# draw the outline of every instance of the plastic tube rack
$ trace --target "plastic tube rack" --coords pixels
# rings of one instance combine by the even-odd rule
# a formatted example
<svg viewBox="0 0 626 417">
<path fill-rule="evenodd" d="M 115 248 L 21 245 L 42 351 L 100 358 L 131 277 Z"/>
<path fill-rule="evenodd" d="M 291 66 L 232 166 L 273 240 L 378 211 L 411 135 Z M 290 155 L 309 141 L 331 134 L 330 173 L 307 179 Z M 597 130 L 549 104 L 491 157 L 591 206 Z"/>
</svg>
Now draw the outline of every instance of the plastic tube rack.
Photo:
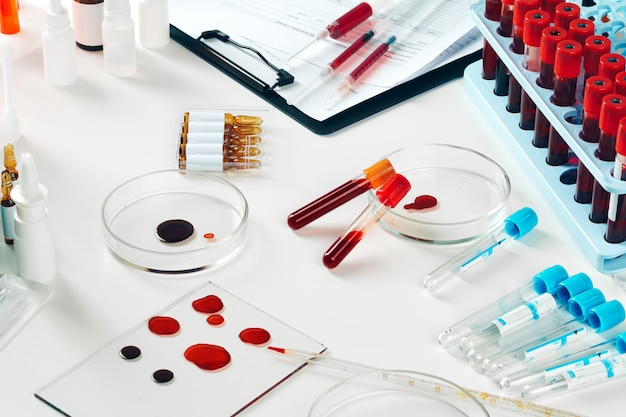
<svg viewBox="0 0 626 417">
<path fill-rule="evenodd" d="M 494 94 L 494 81 L 482 79 L 482 60 L 467 67 L 464 76 L 464 86 L 467 93 L 495 126 L 504 141 L 515 155 L 519 155 L 518 161 L 531 174 L 542 194 L 554 208 L 575 240 L 581 247 L 595 267 L 602 272 L 611 273 L 626 269 L 626 243 L 608 243 L 604 238 L 607 224 L 596 224 L 589 220 L 590 204 L 582 204 L 574 201 L 575 185 L 562 182 L 562 175 L 567 171 L 576 169 L 576 165 L 551 166 L 546 161 L 546 149 L 533 146 L 532 142 L 534 131 L 519 128 L 520 114 L 506 111 L 507 98 Z M 560 107 L 551 103 L 552 90 L 540 87 L 536 82 L 539 73 L 527 71 L 523 65 L 523 55 L 513 53 L 509 48 L 513 38 L 503 37 L 496 32 L 500 22 L 490 21 L 484 17 L 484 0 L 471 6 L 469 12 L 477 27 L 505 65 L 537 107 L 570 147 L 571 152 L 581 160 L 596 180 L 610 193 L 626 194 L 626 181 L 620 181 L 612 177 L 611 173 L 614 163 L 599 160 L 594 154 L 598 144 L 585 142 L 578 137 L 582 126 L 576 123 L 576 115 L 580 116 L 580 110 L 575 107 Z M 581 7 L 581 17 L 603 16 L 615 9 L 615 16 L 620 14 L 615 3 L 596 0 L 597 5 L 592 7 Z M 623 38 L 624 20 L 615 25 L 604 25 L 597 18 L 596 34 L 603 34 L 612 40 L 612 53 L 617 48 L 624 48 L 611 37 L 618 30 Z M 624 8 L 620 2 L 620 10 Z"/>
</svg>

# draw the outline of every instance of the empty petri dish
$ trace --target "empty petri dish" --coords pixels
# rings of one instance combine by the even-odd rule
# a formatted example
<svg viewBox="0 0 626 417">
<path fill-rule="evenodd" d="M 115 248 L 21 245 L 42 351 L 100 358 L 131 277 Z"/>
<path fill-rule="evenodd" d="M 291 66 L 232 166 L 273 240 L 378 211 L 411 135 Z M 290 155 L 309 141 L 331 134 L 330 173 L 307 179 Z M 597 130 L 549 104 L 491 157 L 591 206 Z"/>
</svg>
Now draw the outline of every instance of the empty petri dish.
<svg viewBox="0 0 626 417">
<path fill-rule="evenodd" d="M 121 260 L 135 267 L 153 272 L 174 273 L 191 272 L 211 268 L 224 263 L 237 255 L 245 242 L 247 233 L 248 204 L 240 190 L 224 179 L 210 173 L 173 170 L 165 170 L 151 173 L 134 178 L 115 188 L 104 201 L 101 212 L 106 243 L 112 252 Z"/>
<path fill-rule="evenodd" d="M 509 177 L 502 167 L 492 160 L 479 152 L 463 147 L 444 144 L 428 144 L 400 149 L 386 156 L 397 172 L 405 176 L 411 182 L 411 189 L 405 198 L 385 215 L 379 222 L 385 229 L 400 237 L 437 244 L 451 244 L 467 242 L 479 238 L 501 223 L 507 215 L 509 207 L 510 185 Z M 423 210 L 418 203 L 425 197 L 436 199 L 436 204 L 430 204 Z M 370 191 L 370 197 L 374 197 L 374 192 Z"/>
<path fill-rule="evenodd" d="M 486 409 L 474 396 L 455 384 L 432 375 L 409 371 L 391 370 L 389 371 L 375 371 L 351 377 L 330 388 L 319 396 L 311 407 L 308 417 L 364 417 L 388 415 L 398 417 L 424 414 L 435 417 L 485 417 L 490 415 Z"/>
</svg>

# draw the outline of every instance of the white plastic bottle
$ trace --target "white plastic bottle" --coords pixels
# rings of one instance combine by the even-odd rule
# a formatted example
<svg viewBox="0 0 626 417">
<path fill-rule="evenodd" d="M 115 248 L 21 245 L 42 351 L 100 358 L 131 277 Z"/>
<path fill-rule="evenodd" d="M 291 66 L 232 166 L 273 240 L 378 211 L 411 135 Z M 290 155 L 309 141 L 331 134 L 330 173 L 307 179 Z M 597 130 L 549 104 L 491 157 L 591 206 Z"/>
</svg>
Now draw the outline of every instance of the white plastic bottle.
<svg viewBox="0 0 626 417">
<path fill-rule="evenodd" d="M 104 18 L 102 26 L 104 62 L 104 70 L 112 76 L 123 77 L 131 75 L 136 71 L 137 65 L 135 35 L 134 23 L 131 17 L 129 0 L 104 0 Z"/>
<path fill-rule="evenodd" d="M 161 48 L 167 45 L 169 41 L 169 5 L 168 0 L 140 0 L 138 3 L 138 14 L 139 36 L 141 45 L 146 48 L 153 49 Z"/>
<path fill-rule="evenodd" d="M 50 0 L 49 6 L 46 10 L 44 29 L 42 33 L 42 43 L 44 70 L 45 79 L 50 85 L 59 86 L 64 86 L 73 84 L 77 78 L 76 51 L 76 39 L 74 31 L 71 27 L 67 9 L 63 7 L 60 0 Z"/>
</svg>

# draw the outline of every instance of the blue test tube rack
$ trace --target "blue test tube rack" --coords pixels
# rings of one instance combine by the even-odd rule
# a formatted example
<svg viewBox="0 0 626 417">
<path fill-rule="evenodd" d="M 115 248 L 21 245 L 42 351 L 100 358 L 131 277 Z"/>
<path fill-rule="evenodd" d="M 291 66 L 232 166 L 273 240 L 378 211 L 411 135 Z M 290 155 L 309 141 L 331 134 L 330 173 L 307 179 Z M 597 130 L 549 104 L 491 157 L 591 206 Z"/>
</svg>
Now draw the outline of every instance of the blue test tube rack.
<svg viewBox="0 0 626 417">
<path fill-rule="evenodd" d="M 542 195 L 546 198 L 562 220 L 574 239 L 581 247 L 596 269 L 606 274 L 626 270 L 626 243 L 608 243 L 604 238 L 607 225 L 594 223 L 589 220 L 590 204 L 582 204 L 574 201 L 575 185 L 562 183 L 561 177 L 567 170 L 576 169 L 573 165 L 552 166 L 546 163 L 546 148 L 537 148 L 532 143 L 534 131 L 519 128 L 520 114 L 507 112 L 507 98 L 494 94 L 494 81 L 482 79 L 482 60 L 467 67 L 464 76 L 464 89 L 489 119 L 494 121 L 494 126 L 504 142 L 518 158 L 519 162 L 532 177 Z M 508 69 L 550 123 L 563 138 L 573 152 L 584 164 L 597 181 L 610 193 L 626 194 L 626 182 L 613 178 L 611 174 L 614 163 L 599 160 L 594 154 L 598 144 L 584 142 L 579 136 L 582 126 L 571 121 L 581 112 L 575 107 L 560 107 L 551 103 L 552 91 L 538 86 L 536 82 L 539 73 L 526 70 L 523 65 L 523 55 L 514 53 L 509 49 L 512 39 L 497 34 L 499 23 L 484 18 L 484 0 L 470 7 L 469 13 L 477 27 Z M 605 34 L 612 42 L 611 52 L 623 51 L 626 43 L 626 9 L 623 2 L 596 0 L 596 6 L 581 6 L 581 18 L 594 18 L 595 34 Z M 608 14 L 614 18 L 623 17 L 603 24 L 600 17 Z"/>
</svg>

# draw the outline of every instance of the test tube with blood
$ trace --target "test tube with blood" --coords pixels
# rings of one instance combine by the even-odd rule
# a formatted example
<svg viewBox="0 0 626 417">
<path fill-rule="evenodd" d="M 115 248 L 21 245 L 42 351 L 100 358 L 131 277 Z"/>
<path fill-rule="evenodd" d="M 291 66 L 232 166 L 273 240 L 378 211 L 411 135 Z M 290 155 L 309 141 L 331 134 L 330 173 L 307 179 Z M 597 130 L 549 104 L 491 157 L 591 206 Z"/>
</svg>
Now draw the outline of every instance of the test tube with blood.
<svg viewBox="0 0 626 417">
<path fill-rule="evenodd" d="M 389 159 L 384 159 L 363 170 L 362 175 L 348 181 L 288 215 L 287 222 L 292 229 L 296 230 L 301 228 L 354 198 L 359 195 L 369 190 L 379 188 L 395 175 L 395 170 Z"/>
<path fill-rule="evenodd" d="M 485 38 L 483 43 L 482 64 L 482 78 L 489 80 L 495 79 L 497 62 L 498 58 L 497 54 L 493 48 Z M 499 21 L 502 7 L 502 0 L 485 0 L 485 10 L 484 15 L 488 20 L 495 21 Z"/>
<path fill-rule="evenodd" d="M 583 49 L 581 44 L 572 40 L 566 40 L 558 43 L 556 51 L 554 73 L 555 71 L 555 79 L 552 103 L 558 106 L 572 106 L 575 102 L 575 97 L 577 80 L 581 67 L 581 62 Z M 548 150 L 546 160 L 548 164 L 553 166 L 565 164 L 569 159 L 569 147 L 557 130 L 552 126 L 550 130 L 548 142 Z"/>
<path fill-rule="evenodd" d="M 571 21 L 568 30 L 568 38 L 577 42 L 583 45 L 583 57 L 581 61 L 581 69 L 578 76 L 576 95 L 576 99 L 580 102 L 582 102 L 585 75 L 584 66 L 585 51 L 584 47 L 585 47 L 587 38 L 594 35 L 595 27 L 594 23 L 591 20 L 579 18 Z"/>
<path fill-rule="evenodd" d="M 554 63 L 556 51 L 556 45 L 561 41 L 567 39 L 567 30 L 558 27 L 550 26 L 543 29 L 541 34 L 540 49 L 540 68 L 539 75 L 536 82 L 540 87 L 551 90 L 554 88 Z M 532 144 L 536 147 L 541 148 L 546 148 L 548 144 L 550 128 L 550 123 L 541 110 L 537 108 L 535 116 L 535 127 Z"/>
<path fill-rule="evenodd" d="M 596 75 L 588 78 L 585 84 L 583 107 L 582 126 L 580 136 L 585 142 L 596 143 L 599 141 L 600 133 L 599 123 L 600 117 L 600 111 L 603 99 L 607 94 L 611 94 L 613 90 L 613 82 L 605 77 Z M 574 199 L 579 203 L 590 203 L 592 199 L 592 194 L 594 183 L 594 178 L 582 161 L 579 160 L 578 165 L 576 185 Z"/>
<path fill-rule="evenodd" d="M 410 182 L 405 177 L 400 174 L 395 174 L 376 191 L 376 197 L 371 202 L 352 223 L 349 227 L 329 248 L 324 254 L 322 259 L 325 266 L 330 269 L 337 267 L 371 229 L 379 222 L 389 209 L 393 208 L 401 201 L 411 188 Z"/>
<path fill-rule="evenodd" d="M 571 21 L 580 17 L 580 13 L 581 9 L 577 4 L 568 2 L 558 4 L 555 8 L 554 21 L 554 26 L 563 28 L 568 29 Z"/>
<path fill-rule="evenodd" d="M 610 193 L 607 228 L 605 235 L 605 240 L 610 243 L 620 243 L 626 241 L 626 195 L 622 194 Z M 615 147 L 616 151 L 615 161 L 612 176 L 616 179 L 622 181 L 626 181 L 626 118 L 621 118 L 618 127 Z"/>
<path fill-rule="evenodd" d="M 497 29 L 497 33 L 501 36 L 509 38 L 512 37 L 513 29 L 513 20 L 514 0 L 502 0 L 502 6 L 500 18 L 500 23 Z M 499 56 L 496 65 L 495 83 L 494 90 L 494 94 L 498 96 L 508 96 L 509 76 L 508 69 Z"/>
<path fill-rule="evenodd" d="M 616 154 L 615 147 L 617 132 L 620 120 L 626 116 L 626 97 L 613 93 L 605 96 L 602 102 L 599 125 L 600 129 L 600 135 L 598 144 L 598 148 L 595 153 L 596 157 L 604 161 L 614 161 Z M 590 216 L 590 220 L 595 223 L 603 223 L 607 221 L 610 195 L 596 179 L 593 187 Z"/>
<path fill-rule="evenodd" d="M 584 44 L 583 65 L 584 79 L 585 81 L 592 76 L 598 75 L 599 71 L 599 67 L 600 57 L 610 52 L 611 42 L 607 37 L 599 35 L 594 35 L 586 38 Z"/>
<path fill-rule="evenodd" d="M 535 72 L 539 72 L 541 67 L 540 50 L 541 37 L 543 29 L 549 26 L 550 22 L 550 16 L 548 12 L 540 10 L 532 10 L 527 12 L 525 16 L 523 38 L 525 47 L 524 54 L 523 65 L 528 71 Z M 520 128 L 524 130 L 533 130 L 535 126 L 536 105 L 524 89 L 522 90 L 520 108 Z"/>
<path fill-rule="evenodd" d="M 513 39 L 510 48 L 516 54 L 524 54 L 524 35 L 523 37 L 525 17 L 528 11 L 540 9 L 540 0 L 515 0 L 513 12 Z"/>
</svg>

